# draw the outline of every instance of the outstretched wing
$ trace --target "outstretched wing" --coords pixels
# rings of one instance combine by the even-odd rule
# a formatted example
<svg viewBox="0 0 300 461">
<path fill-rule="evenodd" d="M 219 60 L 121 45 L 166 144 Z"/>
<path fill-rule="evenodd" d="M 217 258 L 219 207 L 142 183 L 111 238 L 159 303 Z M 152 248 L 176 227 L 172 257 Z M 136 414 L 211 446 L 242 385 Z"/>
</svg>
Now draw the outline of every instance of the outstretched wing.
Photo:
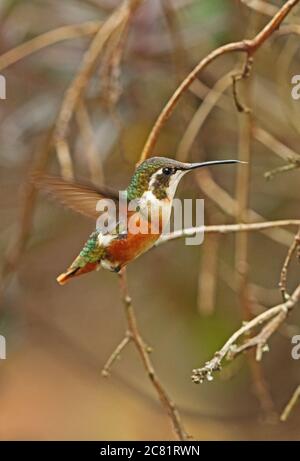
<svg viewBox="0 0 300 461">
<path fill-rule="evenodd" d="M 34 174 L 36 175 L 32 175 L 32 181 L 36 187 L 47 193 L 60 201 L 65 206 L 90 218 L 97 219 L 100 213 L 96 209 L 98 201 L 102 199 L 110 199 L 114 201 L 117 206 L 118 202 L 118 192 L 112 189 L 105 187 L 97 187 L 90 184 L 70 182 L 58 177 L 47 175 Z"/>
</svg>

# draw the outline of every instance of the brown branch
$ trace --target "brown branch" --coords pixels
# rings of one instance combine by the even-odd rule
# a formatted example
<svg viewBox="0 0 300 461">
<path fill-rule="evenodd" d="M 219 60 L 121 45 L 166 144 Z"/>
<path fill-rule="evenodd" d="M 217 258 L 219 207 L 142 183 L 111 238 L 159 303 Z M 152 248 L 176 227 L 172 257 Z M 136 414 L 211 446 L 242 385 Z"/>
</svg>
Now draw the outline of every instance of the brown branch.
<svg viewBox="0 0 300 461">
<path fill-rule="evenodd" d="M 204 367 L 193 370 L 192 377 L 193 382 L 200 383 L 206 379 L 211 380 L 212 378 L 212 373 L 221 369 L 222 363 L 225 358 L 231 360 L 236 357 L 237 353 L 250 348 L 256 348 L 257 352 L 257 358 L 260 359 L 262 354 L 266 349 L 267 342 L 271 336 L 279 327 L 285 319 L 290 311 L 296 306 L 300 298 L 300 285 L 298 285 L 294 292 L 286 302 L 269 309 L 254 318 L 245 324 L 231 336 L 220 350 L 215 353 L 213 358 L 207 362 Z M 267 324 L 256 337 L 247 339 L 241 348 L 236 344 L 239 339 L 250 332 L 255 328 L 259 327 L 265 322 L 269 322 Z"/>
<path fill-rule="evenodd" d="M 211 63 L 219 57 L 228 53 L 235 53 L 237 52 L 246 53 L 251 57 L 277 29 L 291 10 L 300 0 L 288 0 L 278 11 L 262 30 L 251 40 L 244 40 L 227 44 L 220 47 L 214 50 L 199 62 L 198 64 L 184 80 L 175 91 L 163 109 L 156 121 L 149 135 L 142 152 L 139 160 L 140 162 L 146 159 L 153 151 L 160 132 L 175 108 L 180 98 L 195 80 L 201 71 L 202 71 Z"/>
<path fill-rule="evenodd" d="M 173 427 L 180 441 L 181 440 L 188 440 L 188 436 L 181 421 L 177 408 L 164 389 L 157 376 L 149 356 L 149 349 L 145 343 L 139 331 L 135 314 L 132 304 L 132 300 L 128 290 L 128 287 L 126 273 L 126 269 L 124 268 L 119 272 L 120 280 L 120 287 L 122 299 L 124 305 L 128 331 L 127 335 L 128 339 L 125 345 L 125 339 L 119 346 L 119 350 L 124 348 L 129 340 L 133 342 L 139 354 L 149 379 L 156 391 L 163 406 L 166 410 L 172 422 Z M 109 360 L 109 366 L 118 354 L 119 351 L 115 351 Z"/>
</svg>

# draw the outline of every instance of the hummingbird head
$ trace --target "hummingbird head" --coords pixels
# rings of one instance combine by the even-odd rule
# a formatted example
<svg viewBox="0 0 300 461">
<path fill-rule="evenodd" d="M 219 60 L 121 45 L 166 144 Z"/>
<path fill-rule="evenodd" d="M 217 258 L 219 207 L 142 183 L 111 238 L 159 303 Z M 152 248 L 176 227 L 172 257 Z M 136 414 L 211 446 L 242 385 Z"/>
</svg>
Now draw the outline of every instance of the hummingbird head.
<svg viewBox="0 0 300 461">
<path fill-rule="evenodd" d="M 186 173 L 195 169 L 207 166 L 234 163 L 244 163 L 237 160 L 231 160 L 211 161 L 200 163 L 185 163 L 164 157 L 153 157 L 146 160 L 138 166 L 127 189 L 128 199 L 133 200 L 142 197 L 145 192 L 150 192 L 159 200 L 167 199 L 172 200 L 173 198 L 180 180 Z"/>
</svg>

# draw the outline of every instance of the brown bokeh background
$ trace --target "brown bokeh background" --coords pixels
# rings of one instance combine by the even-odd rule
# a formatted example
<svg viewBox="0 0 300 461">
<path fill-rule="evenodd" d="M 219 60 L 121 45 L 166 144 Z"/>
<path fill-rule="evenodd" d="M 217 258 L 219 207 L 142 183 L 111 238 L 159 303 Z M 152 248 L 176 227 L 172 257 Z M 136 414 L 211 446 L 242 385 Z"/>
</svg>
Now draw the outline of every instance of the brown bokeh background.
<svg viewBox="0 0 300 461">
<path fill-rule="evenodd" d="M 90 221 L 39 197 L 26 248 L 6 286 L 1 301 L 0 333 L 7 338 L 7 360 L 0 361 L 0 439 L 8 440 L 174 439 L 170 423 L 148 380 L 135 349 L 130 345 L 113 368 L 111 378 L 102 378 L 101 370 L 109 355 L 124 334 L 125 322 L 116 276 L 106 271 L 88 274 L 61 288 L 54 279 L 74 258 L 94 226 Z M 185 246 L 183 240 L 171 242 L 149 252 L 128 268 L 129 287 L 144 338 L 153 348 L 152 359 L 161 381 L 178 407 L 189 433 L 199 440 L 236 439 L 298 439 L 300 415 L 297 407 L 285 424 L 268 422 L 255 395 L 246 356 L 240 357 L 216 375 L 214 381 L 197 386 L 190 381 L 191 370 L 207 361 L 244 319 L 238 297 L 231 282 L 234 274 L 234 235 L 219 236 L 217 268 L 214 273 L 216 288 L 212 312 L 206 313 L 207 294 L 201 281 L 206 269 L 202 256 L 209 238 L 199 247 Z M 244 38 L 248 32 L 262 27 L 268 18 L 233 0 L 171 0 L 184 50 L 178 53 L 159 0 L 147 0 L 134 17 L 121 66 L 121 94 L 114 108 L 107 108 L 100 63 L 86 91 L 85 98 L 94 133 L 99 165 L 103 168 L 105 182 L 117 188 L 126 186 L 153 122 L 183 76 L 207 53 L 223 43 Z M 1 182 L 0 243 L 3 262 L 18 230 L 24 197 L 24 187 L 34 158 L 43 147 L 45 135 L 53 125 L 65 90 L 76 72 L 91 38 L 77 38 L 48 47 L 1 71 L 7 81 L 7 100 L 0 102 L 0 178 Z M 256 55 L 251 78 L 253 112 L 259 124 L 296 152 L 299 148 L 299 103 L 290 97 L 290 80 L 299 68 L 299 36 L 271 39 Z M 34 0 L 30 1 L 2 0 L 0 12 L 0 49 L 2 53 L 39 34 L 63 25 L 106 18 L 119 2 L 107 0 Z M 250 206 L 267 220 L 299 218 L 299 169 L 279 175 L 269 182 L 264 179 L 265 172 L 284 163 L 265 146 L 253 139 L 251 146 Z M 271 338 L 269 353 L 264 356 L 262 367 L 276 410 L 280 413 L 299 381 L 299 363 L 291 358 L 291 335 L 298 332 L 299 314 L 296 310 L 288 320 L 288 327 Z M 258 304 L 269 307 L 281 301 L 277 280 L 288 248 L 259 233 L 249 235 L 249 279 L 256 287 L 255 296 Z M 236 157 L 238 146 L 238 116 L 230 88 L 226 93 L 232 106 L 230 111 L 215 107 L 205 122 L 189 154 L 193 161 Z M 187 125 L 202 100 L 188 91 L 160 136 L 156 153 L 173 157 Z M 77 177 L 89 177 L 84 141 L 74 121 L 68 137 Z M 210 87 L 237 63 L 236 57 L 223 57 L 201 74 L 201 81 Z M 212 170 L 213 180 L 234 196 L 236 168 L 231 167 Z M 183 180 L 178 191 L 178 197 L 203 197 L 204 193 L 192 174 Z M 208 198 L 205 203 L 207 223 L 235 222 Z M 299 266 L 295 261 L 289 271 L 288 285 L 291 290 L 299 279 Z M 60 172 L 54 150 L 48 161 L 48 171 Z M 299 21 L 296 9 L 291 20 Z"/>
</svg>

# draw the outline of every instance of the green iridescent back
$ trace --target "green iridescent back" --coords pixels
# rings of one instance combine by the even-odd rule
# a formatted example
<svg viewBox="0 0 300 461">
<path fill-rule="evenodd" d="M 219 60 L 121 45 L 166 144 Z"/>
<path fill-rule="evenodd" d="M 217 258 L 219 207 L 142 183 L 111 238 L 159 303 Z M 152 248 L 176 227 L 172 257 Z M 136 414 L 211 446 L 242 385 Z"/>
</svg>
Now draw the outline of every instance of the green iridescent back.
<svg viewBox="0 0 300 461">
<path fill-rule="evenodd" d="M 98 240 L 98 234 L 97 230 L 91 234 L 89 238 L 85 244 L 82 250 L 71 266 L 71 269 L 76 269 L 84 266 L 89 263 L 97 263 L 104 257 L 105 253 L 105 249 L 99 245 Z"/>
</svg>

